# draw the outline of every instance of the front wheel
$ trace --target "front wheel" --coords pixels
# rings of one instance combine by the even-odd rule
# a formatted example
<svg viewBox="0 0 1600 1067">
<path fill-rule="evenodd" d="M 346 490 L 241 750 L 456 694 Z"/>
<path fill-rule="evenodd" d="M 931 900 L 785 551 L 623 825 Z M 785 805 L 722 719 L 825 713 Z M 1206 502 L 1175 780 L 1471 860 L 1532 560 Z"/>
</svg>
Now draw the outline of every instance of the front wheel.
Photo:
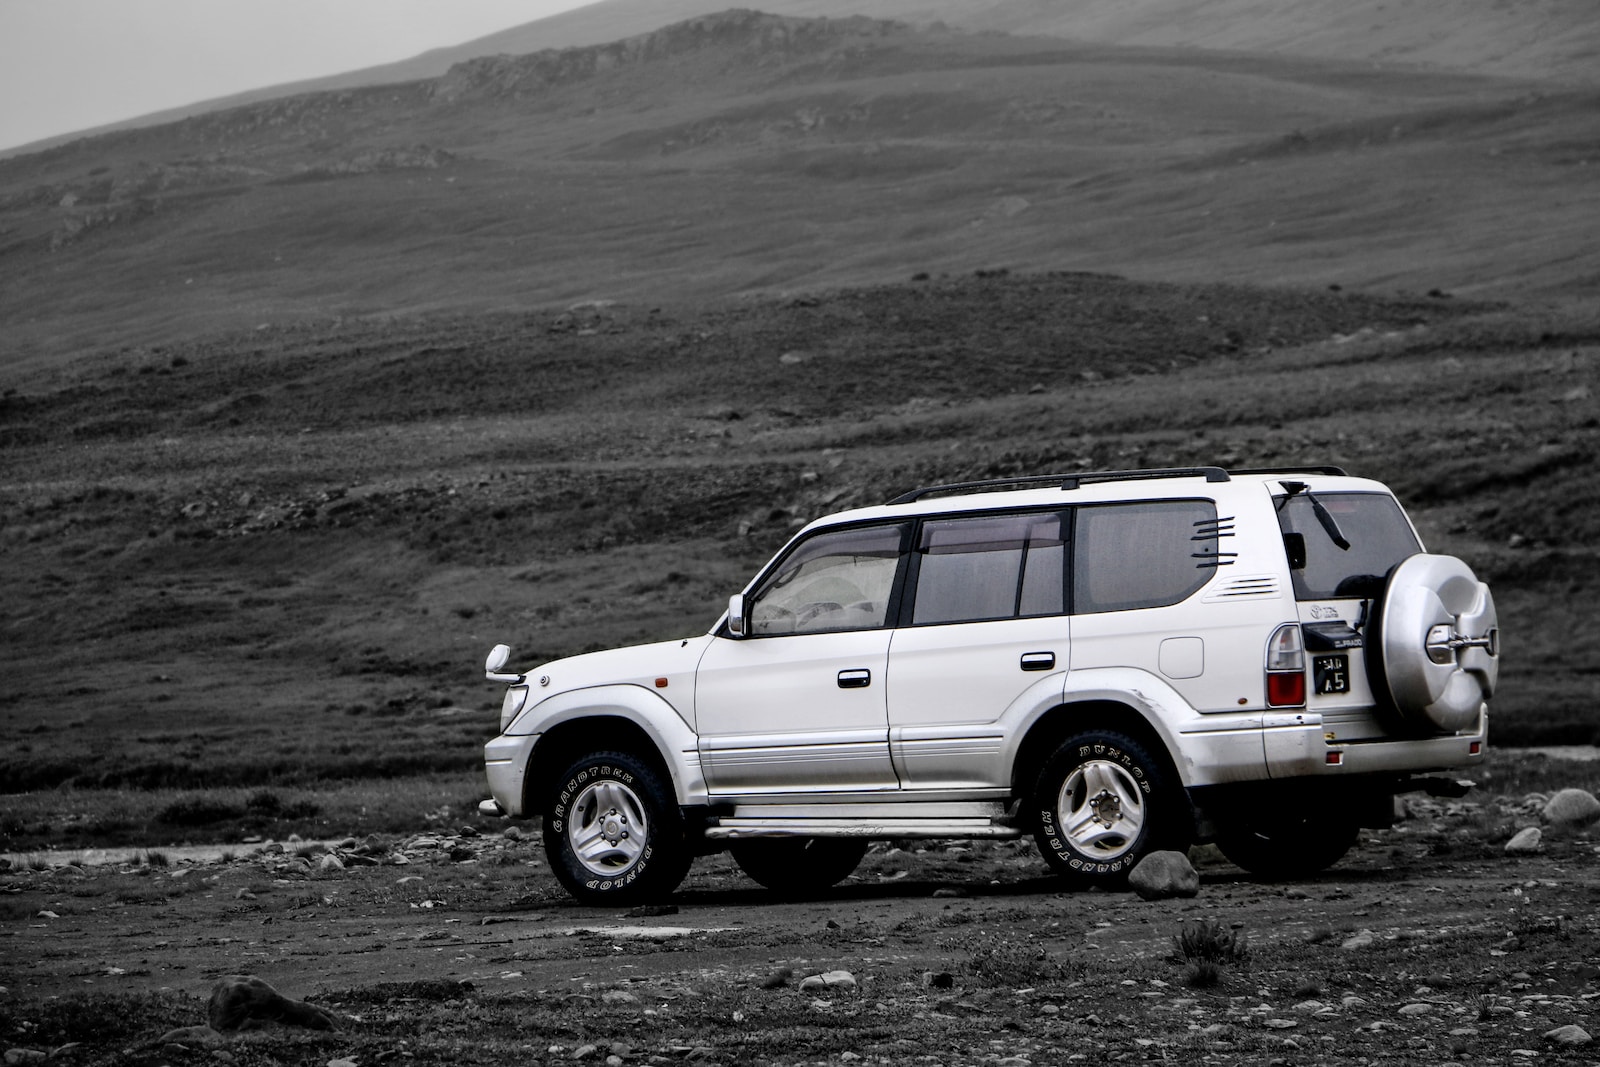
<svg viewBox="0 0 1600 1067">
<path fill-rule="evenodd" d="M 1031 793 L 1038 846 L 1053 869 L 1068 880 L 1087 886 L 1121 887 L 1138 861 L 1154 850 L 1186 849 L 1193 825 L 1180 787 L 1165 767 L 1140 742 L 1112 732 L 1091 732 L 1068 737 L 1044 763 Z"/>
<path fill-rule="evenodd" d="M 737 865 L 752 879 L 767 888 L 785 896 L 802 896 L 830 888 L 847 877 L 856 869 L 867 850 L 867 840 L 859 838 L 762 838 L 733 842 L 729 849 Z"/>
<path fill-rule="evenodd" d="M 656 769 L 629 753 L 599 752 L 574 761 L 556 781 L 560 784 L 549 794 L 543 808 L 543 838 L 548 862 L 559 883 L 574 897 L 583 903 L 616 906 L 668 896 L 683 879 L 691 858 L 684 837 L 681 813 L 668 784 Z"/>
<path fill-rule="evenodd" d="M 1359 827 L 1354 820 L 1331 816 L 1309 815 L 1287 815 L 1219 829 L 1216 844 L 1227 859 L 1252 874 L 1271 879 L 1303 877 L 1321 872 L 1340 860 L 1358 840 Z"/>
</svg>

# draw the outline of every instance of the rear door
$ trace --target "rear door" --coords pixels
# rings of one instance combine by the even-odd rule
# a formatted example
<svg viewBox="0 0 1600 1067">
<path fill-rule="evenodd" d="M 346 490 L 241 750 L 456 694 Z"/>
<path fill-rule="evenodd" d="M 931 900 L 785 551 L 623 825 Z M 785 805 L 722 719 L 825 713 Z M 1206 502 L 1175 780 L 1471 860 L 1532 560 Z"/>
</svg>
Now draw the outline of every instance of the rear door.
<svg viewBox="0 0 1600 1067">
<path fill-rule="evenodd" d="M 920 526 L 910 562 L 901 626 L 894 632 L 889 654 L 888 715 L 891 753 L 906 789 L 1005 788 L 1008 770 L 1001 761 L 1002 718 L 1019 703 L 1048 708 L 1061 700 L 1069 656 L 1068 628 L 1065 613 L 1065 550 L 1063 513 L 1055 510 L 927 518 Z"/>
</svg>

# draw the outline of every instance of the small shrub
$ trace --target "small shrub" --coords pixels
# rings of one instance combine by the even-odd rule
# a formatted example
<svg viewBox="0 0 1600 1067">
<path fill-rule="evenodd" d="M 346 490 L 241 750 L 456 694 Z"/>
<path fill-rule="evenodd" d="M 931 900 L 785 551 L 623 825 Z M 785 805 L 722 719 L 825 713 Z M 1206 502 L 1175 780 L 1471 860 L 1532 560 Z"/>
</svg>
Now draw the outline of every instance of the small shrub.
<svg viewBox="0 0 1600 1067">
<path fill-rule="evenodd" d="M 1180 962 L 1193 963 L 1199 961 L 1220 964 L 1242 964 L 1248 960 L 1248 947 L 1243 932 L 1231 929 L 1215 919 L 1203 919 L 1193 923 L 1185 922 L 1174 939 L 1176 957 Z"/>
<path fill-rule="evenodd" d="M 1066 968 L 1039 943 L 983 938 L 963 967 L 964 972 L 977 978 L 1001 984 L 1061 981 L 1069 977 Z"/>
<path fill-rule="evenodd" d="M 1188 986 L 1198 989 L 1212 988 L 1220 984 L 1222 977 L 1222 968 L 1217 962 L 1210 960 L 1196 960 L 1187 964 L 1184 970 L 1184 981 Z"/>
</svg>

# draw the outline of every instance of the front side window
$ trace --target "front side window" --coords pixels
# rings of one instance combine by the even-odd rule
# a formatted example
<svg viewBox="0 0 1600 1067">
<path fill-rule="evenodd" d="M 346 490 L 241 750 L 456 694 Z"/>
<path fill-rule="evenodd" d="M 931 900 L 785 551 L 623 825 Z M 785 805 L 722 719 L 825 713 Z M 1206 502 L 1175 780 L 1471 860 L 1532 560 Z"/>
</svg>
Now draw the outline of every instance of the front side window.
<svg viewBox="0 0 1600 1067">
<path fill-rule="evenodd" d="M 751 634 L 759 636 L 881 628 L 887 624 L 896 575 L 902 555 L 907 525 L 901 523 L 824 532 L 807 539 L 790 553 L 751 596 L 748 610 Z"/>
<path fill-rule="evenodd" d="M 1210 580 L 1218 565 L 1232 557 L 1217 552 L 1217 538 L 1227 535 L 1227 524 L 1219 524 L 1214 502 L 1207 500 L 1176 500 L 1078 507 L 1075 516 L 1073 567 L 1073 610 L 1079 614 L 1168 606 L 1188 598 Z"/>
<path fill-rule="evenodd" d="M 1312 500 L 1307 493 L 1277 498 L 1279 521 L 1282 532 L 1302 534 L 1306 548 L 1306 566 L 1291 572 L 1297 600 L 1304 600 L 1376 595 L 1391 567 L 1423 549 L 1398 503 L 1388 494 L 1364 492 L 1314 494 L 1350 547 L 1341 550 L 1316 514 Z"/>
<path fill-rule="evenodd" d="M 1064 546 L 1060 513 L 1046 513 L 937 519 L 924 522 L 918 545 L 918 562 L 911 622 L 916 625 L 976 621 L 1062 613 L 1064 600 Z"/>
</svg>

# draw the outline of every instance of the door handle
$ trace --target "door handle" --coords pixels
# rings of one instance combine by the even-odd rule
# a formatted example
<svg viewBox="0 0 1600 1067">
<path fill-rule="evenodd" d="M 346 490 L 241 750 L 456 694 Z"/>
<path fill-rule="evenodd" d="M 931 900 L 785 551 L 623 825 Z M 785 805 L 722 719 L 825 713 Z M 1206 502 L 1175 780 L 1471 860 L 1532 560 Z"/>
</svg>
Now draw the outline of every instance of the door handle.
<svg viewBox="0 0 1600 1067">
<path fill-rule="evenodd" d="M 839 671 L 837 678 L 837 683 L 840 688 L 861 688 L 870 686 L 871 674 L 870 669 L 849 669 Z"/>
<path fill-rule="evenodd" d="M 1022 654 L 1020 664 L 1022 671 L 1043 671 L 1053 669 L 1056 661 L 1054 652 L 1034 652 Z"/>
</svg>

